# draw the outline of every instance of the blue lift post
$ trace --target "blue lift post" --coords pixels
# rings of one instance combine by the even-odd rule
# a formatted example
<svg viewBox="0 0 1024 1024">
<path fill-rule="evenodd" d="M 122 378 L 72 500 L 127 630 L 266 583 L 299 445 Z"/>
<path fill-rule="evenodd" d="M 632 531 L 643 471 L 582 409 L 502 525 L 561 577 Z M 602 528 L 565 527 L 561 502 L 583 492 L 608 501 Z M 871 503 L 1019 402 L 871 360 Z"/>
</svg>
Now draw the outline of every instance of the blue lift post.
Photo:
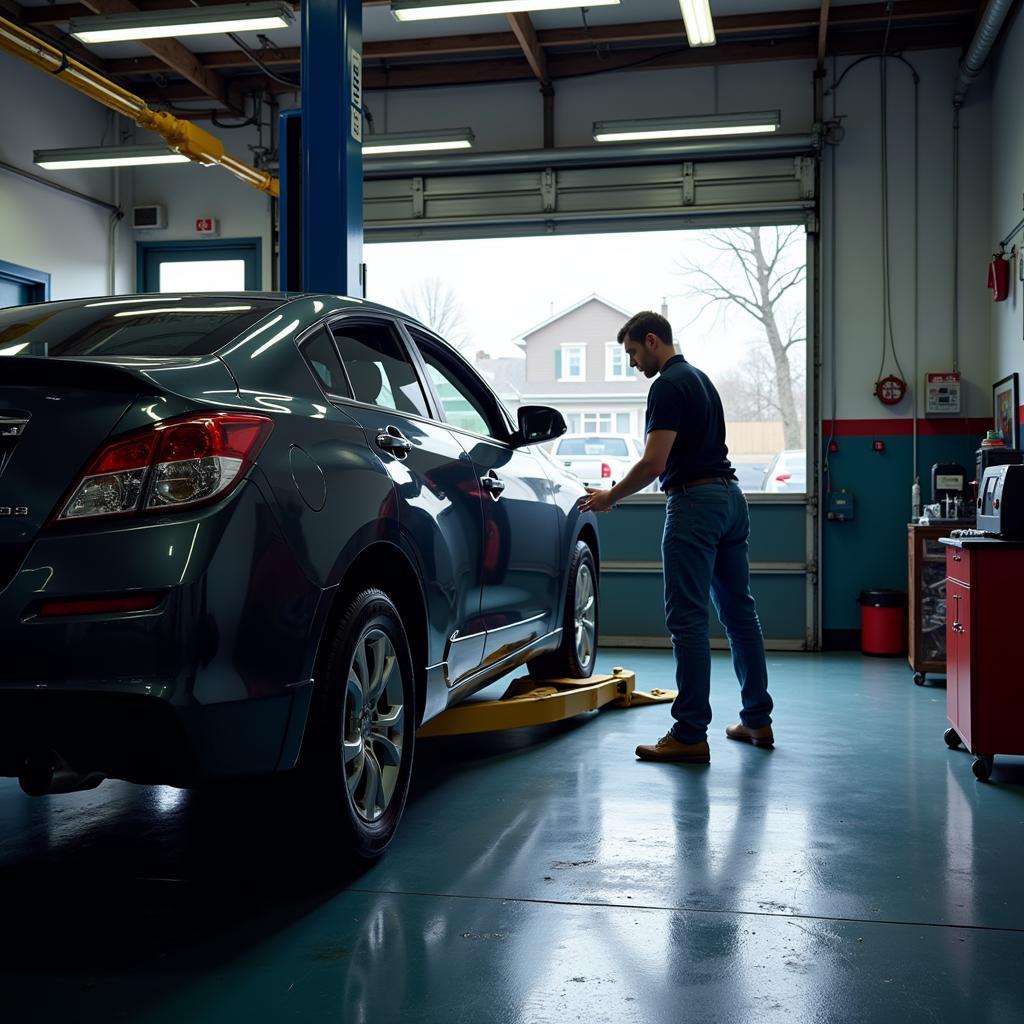
<svg viewBox="0 0 1024 1024">
<path fill-rule="evenodd" d="M 293 111 L 281 115 L 280 287 L 284 290 L 318 291 L 364 297 L 362 254 L 363 232 L 362 157 L 362 0 L 304 0 L 301 10 L 301 114 Z"/>
</svg>

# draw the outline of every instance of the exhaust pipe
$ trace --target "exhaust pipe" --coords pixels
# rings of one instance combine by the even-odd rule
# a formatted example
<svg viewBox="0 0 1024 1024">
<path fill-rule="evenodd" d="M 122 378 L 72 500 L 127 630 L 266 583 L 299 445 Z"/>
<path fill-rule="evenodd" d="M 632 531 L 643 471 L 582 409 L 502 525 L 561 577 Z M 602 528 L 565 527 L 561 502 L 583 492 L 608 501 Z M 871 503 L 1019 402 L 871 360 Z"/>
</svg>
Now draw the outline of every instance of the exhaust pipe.
<svg viewBox="0 0 1024 1024">
<path fill-rule="evenodd" d="M 56 751 L 46 750 L 32 754 L 24 760 L 18 780 L 23 792 L 32 797 L 37 797 L 48 794 L 69 793 L 97 788 L 107 777 L 99 772 L 81 773 L 72 768 Z"/>
</svg>

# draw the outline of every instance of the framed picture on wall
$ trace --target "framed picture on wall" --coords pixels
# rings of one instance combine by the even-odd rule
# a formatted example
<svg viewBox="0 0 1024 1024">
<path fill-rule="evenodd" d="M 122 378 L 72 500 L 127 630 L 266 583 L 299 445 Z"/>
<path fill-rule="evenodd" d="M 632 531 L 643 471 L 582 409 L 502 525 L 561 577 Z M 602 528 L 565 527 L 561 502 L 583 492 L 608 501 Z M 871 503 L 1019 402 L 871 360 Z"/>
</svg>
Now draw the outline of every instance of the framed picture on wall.
<svg viewBox="0 0 1024 1024">
<path fill-rule="evenodd" d="M 1001 431 L 1007 447 L 1016 448 L 1020 447 L 1020 432 L 1019 409 L 1018 374 L 1014 373 L 997 382 L 993 387 L 993 403 L 994 429 Z"/>
</svg>

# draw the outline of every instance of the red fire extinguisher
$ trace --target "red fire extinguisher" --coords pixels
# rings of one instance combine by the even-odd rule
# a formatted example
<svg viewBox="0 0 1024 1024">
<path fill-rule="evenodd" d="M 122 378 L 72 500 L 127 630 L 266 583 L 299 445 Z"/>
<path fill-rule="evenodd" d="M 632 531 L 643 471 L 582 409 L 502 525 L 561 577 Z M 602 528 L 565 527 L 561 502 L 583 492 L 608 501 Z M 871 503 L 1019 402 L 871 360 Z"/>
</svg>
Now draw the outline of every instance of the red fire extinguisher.
<svg viewBox="0 0 1024 1024">
<path fill-rule="evenodd" d="M 1009 260 L 1001 253 L 996 253 L 990 262 L 988 272 L 988 287 L 992 292 L 993 300 L 997 302 L 1005 301 L 1009 293 Z"/>
</svg>

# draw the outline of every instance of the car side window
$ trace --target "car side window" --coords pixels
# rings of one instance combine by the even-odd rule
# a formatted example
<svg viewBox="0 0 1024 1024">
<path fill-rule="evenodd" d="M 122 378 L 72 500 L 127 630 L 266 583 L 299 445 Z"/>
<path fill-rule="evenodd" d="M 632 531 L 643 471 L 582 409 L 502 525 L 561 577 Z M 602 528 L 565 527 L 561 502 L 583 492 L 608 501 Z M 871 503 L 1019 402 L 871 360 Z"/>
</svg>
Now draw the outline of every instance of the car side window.
<svg viewBox="0 0 1024 1024">
<path fill-rule="evenodd" d="M 330 335 L 326 329 L 320 328 L 303 343 L 300 350 L 327 394 L 332 397 L 352 398 L 352 392 L 345 372 Z"/>
<path fill-rule="evenodd" d="M 424 361 L 429 376 L 444 410 L 446 420 L 452 426 L 488 437 L 505 439 L 509 430 L 491 398 L 459 363 L 459 358 L 425 335 L 411 329 L 410 331 Z"/>
<path fill-rule="evenodd" d="M 333 336 L 351 384 L 355 401 L 375 405 L 402 413 L 427 417 L 429 413 L 425 395 L 415 371 L 393 327 L 381 322 L 342 322 L 332 326 Z"/>
</svg>

